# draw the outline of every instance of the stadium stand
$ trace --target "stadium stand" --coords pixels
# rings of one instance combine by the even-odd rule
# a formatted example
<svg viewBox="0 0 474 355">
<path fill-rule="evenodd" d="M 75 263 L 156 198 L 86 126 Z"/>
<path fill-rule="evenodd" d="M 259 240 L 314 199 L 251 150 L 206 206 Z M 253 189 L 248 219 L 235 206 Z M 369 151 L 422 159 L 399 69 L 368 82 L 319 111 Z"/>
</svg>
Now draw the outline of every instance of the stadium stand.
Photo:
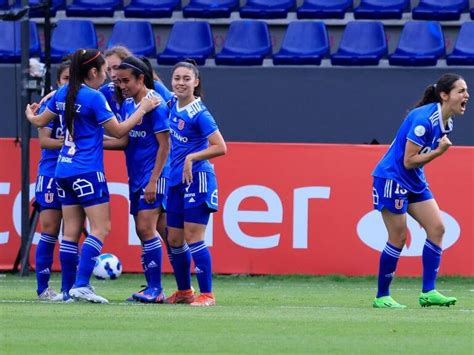
<svg viewBox="0 0 474 355">
<path fill-rule="evenodd" d="M 222 51 L 215 56 L 216 65 L 261 65 L 265 57 L 271 54 L 272 47 L 271 43 L 270 34 L 267 23 L 262 21 L 252 20 L 233 21 L 229 28 Z"/>
<path fill-rule="evenodd" d="M 469 4 L 469 0 L 420 0 L 418 6 L 414 7 L 412 11 L 412 18 L 416 20 L 435 20 L 440 21 L 459 20 L 462 12 L 467 9 Z"/>
<path fill-rule="evenodd" d="M 10 6 L 9 1 L 7 0 L 0 0 L 0 10 L 5 10 L 9 8 Z"/>
<path fill-rule="evenodd" d="M 470 15 L 471 19 L 473 19 L 474 21 L 474 7 L 470 9 Z"/>
<path fill-rule="evenodd" d="M 21 59 L 21 47 L 20 24 L 19 22 L 0 21 L 0 33 L 2 34 L 0 37 L 0 63 L 19 63 Z M 30 42 L 30 56 L 39 56 L 41 53 L 40 40 L 36 22 L 30 22 L 30 34 L 29 38 Z"/>
<path fill-rule="evenodd" d="M 150 23 L 146 21 L 134 21 L 129 20 L 125 21 L 117 21 L 113 27 L 111 35 L 108 42 L 108 48 L 117 45 L 123 45 L 131 50 L 135 54 L 150 57 L 154 57 L 156 54 L 156 47 L 153 29 Z"/>
<path fill-rule="evenodd" d="M 323 19 L 334 18 L 343 19 L 347 11 L 351 8 L 352 4 L 352 0 L 305 0 L 302 6 L 297 9 L 297 17 L 301 19 Z"/>
<path fill-rule="evenodd" d="M 98 48 L 97 41 L 97 37 L 94 25 L 91 20 L 59 20 L 57 23 L 57 27 L 53 30 L 51 41 L 51 60 L 54 64 L 60 62 L 64 56 L 72 53 L 79 48 Z"/>
<path fill-rule="evenodd" d="M 66 15 L 69 17 L 114 17 L 114 12 L 122 6 L 122 0 L 73 0 L 72 4 L 66 6 Z"/>
<path fill-rule="evenodd" d="M 383 24 L 377 21 L 370 22 L 362 21 L 351 21 L 346 26 L 337 52 L 330 56 L 332 65 L 343 65 L 347 66 L 356 65 L 378 65 L 381 58 L 387 54 L 387 42 Z"/>
<path fill-rule="evenodd" d="M 296 0 L 248 0 L 244 6 L 240 8 L 240 17 L 243 18 L 268 19 L 286 18 L 290 10 L 296 8 Z"/>
<path fill-rule="evenodd" d="M 157 56 L 157 61 L 159 64 L 172 65 L 186 58 L 192 58 L 200 65 L 205 64 L 205 60 L 214 54 L 214 43 L 211 28 L 208 22 L 202 21 L 177 21 L 172 28 L 165 50 Z"/>
<path fill-rule="evenodd" d="M 124 17 L 143 18 L 160 18 L 171 17 L 173 12 L 178 6 L 181 2 L 178 0 L 131 0 L 129 4 L 124 7 Z"/>
<path fill-rule="evenodd" d="M 273 59 L 273 63 L 277 65 L 305 65 L 309 64 L 316 65 L 320 65 L 323 57 L 329 54 L 329 45 L 328 34 L 324 22 L 308 21 L 294 21 L 289 23 L 281 48 L 278 53 L 274 54 Z"/>
<path fill-rule="evenodd" d="M 45 0 L 29 0 L 30 11 L 29 12 L 30 17 L 43 17 L 44 15 L 44 10 L 39 8 L 39 6 L 43 4 Z M 56 16 L 57 11 L 60 10 L 64 10 L 66 2 L 66 0 L 52 0 L 52 3 L 50 9 L 50 16 L 52 17 Z M 14 7 L 21 7 L 21 0 L 16 0 Z"/>
<path fill-rule="evenodd" d="M 403 28 L 396 50 L 392 55 L 389 55 L 389 62 L 391 65 L 406 66 L 427 66 L 436 65 L 439 58 L 444 55 L 446 51 L 443 33 L 441 26 L 438 22 L 432 21 L 408 21 Z"/>
<path fill-rule="evenodd" d="M 462 25 L 460 30 L 455 44 L 452 53 L 447 56 L 446 61 L 448 65 L 474 65 L 474 22 L 467 22 Z"/>
<path fill-rule="evenodd" d="M 354 19 L 401 19 L 404 11 L 410 9 L 410 0 L 361 0 L 360 5 L 354 8 Z"/>
<path fill-rule="evenodd" d="M 229 18 L 232 11 L 238 8 L 239 4 L 239 0 L 221 0 L 217 1 L 213 0 L 190 0 L 189 4 L 183 8 L 183 17 L 208 18 Z"/>
</svg>

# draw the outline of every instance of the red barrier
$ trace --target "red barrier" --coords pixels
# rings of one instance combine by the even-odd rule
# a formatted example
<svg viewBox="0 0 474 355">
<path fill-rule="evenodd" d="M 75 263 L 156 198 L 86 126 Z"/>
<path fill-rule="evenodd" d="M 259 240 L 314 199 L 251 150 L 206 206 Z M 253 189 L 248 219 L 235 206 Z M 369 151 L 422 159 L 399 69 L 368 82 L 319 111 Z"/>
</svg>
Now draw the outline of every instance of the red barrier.
<svg viewBox="0 0 474 355">
<path fill-rule="evenodd" d="M 206 240 L 212 251 L 215 273 L 287 274 L 332 274 L 363 275 L 376 274 L 379 256 L 387 237 L 379 212 L 372 211 L 370 172 L 388 147 L 384 146 L 346 145 L 230 143 L 228 156 L 214 160 L 219 184 L 220 210 L 211 220 L 207 231 Z M 453 147 L 444 155 L 426 167 L 428 180 L 443 213 L 446 229 L 441 274 L 474 276 L 473 253 L 473 218 L 474 147 Z M 140 271 L 140 244 L 134 232 L 133 219 L 128 215 L 127 182 L 123 152 L 107 152 L 105 156 L 107 177 L 112 201 L 112 231 L 104 246 L 104 251 L 115 253 L 123 262 L 125 271 Z M 0 172 L 0 269 L 10 269 L 20 244 L 20 148 L 10 140 L 0 140 L 0 157 L 3 168 Z M 416 222 L 409 218 L 409 239 L 399 264 L 398 275 L 421 275 L 421 255 L 425 234 Z M 37 141 L 33 141 L 31 170 L 32 194 L 39 148 Z M 171 271 L 168 261 L 164 259 L 164 271 Z M 55 270 L 59 267 L 56 257 Z"/>
</svg>

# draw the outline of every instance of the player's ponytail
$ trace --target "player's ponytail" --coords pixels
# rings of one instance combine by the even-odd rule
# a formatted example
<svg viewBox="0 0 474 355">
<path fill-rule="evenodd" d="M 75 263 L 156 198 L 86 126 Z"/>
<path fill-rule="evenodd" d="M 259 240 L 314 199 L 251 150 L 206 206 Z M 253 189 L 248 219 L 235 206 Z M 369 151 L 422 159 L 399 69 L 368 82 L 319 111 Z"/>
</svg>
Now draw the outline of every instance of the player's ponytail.
<svg viewBox="0 0 474 355">
<path fill-rule="evenodd" d="M 188 58 L 183 61 L 179 62 L 173 67 L 172 72 L 173 74 L 176 69 L 180 67 L 184 67 L 192 70 L 195 75 L 198 80 L 199 78 L 199 84 L 194 88 L 193 95 L 196 97 L 203 97 L 202 82 L 201 76 L 199 71 L 197 65 L 196 61 L 194 59 L 190 59 Z"/>
<path fill-rule="evenodd" d="M 419 107 L 427 104 L 437 102 L 441 103 L 441 92 L 448 93 L 454 88 L 454 84 L 457 80 L 464 79 L 460 75 L 452 73 L 448 73 L 440 77 L 436 84 L 429 85 L 425 90 L 422 98 L 416 103 L 415 107 Z"/>
<path fill-rule="evenodd" d="M 89 72 L 92 68 L 96 68 L 98 72 L 105 63 L 105 60 L 97 49 L 79 49 L 73 54 L 70 66 L 70 72 L 69 87 L 66 98 L 65 117 L 66 126 L 72 138 L 74 133 L 73 131 L 74 123 L 75 105 L 77 96 L 82 84 L 88 76 Z"/>
</svg>

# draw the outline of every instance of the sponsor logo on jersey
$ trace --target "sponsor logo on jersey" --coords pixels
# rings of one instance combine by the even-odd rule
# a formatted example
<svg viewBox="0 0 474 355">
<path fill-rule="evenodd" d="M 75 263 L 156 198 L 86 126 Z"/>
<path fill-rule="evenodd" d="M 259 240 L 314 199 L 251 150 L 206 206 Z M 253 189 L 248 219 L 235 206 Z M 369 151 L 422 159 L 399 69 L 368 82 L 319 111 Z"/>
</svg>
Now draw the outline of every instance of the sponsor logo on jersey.
<svg viewBox="0 0 474 355">
<path fill-rule="evenodd" d="M 182 136 L 178 133 L 172 129 L 170 127 L 170 132 L 173 137 L 179 141 L 183 143 L 187 143 L 188 142 L 188 138 L 184 136 Z"/>
</svg>

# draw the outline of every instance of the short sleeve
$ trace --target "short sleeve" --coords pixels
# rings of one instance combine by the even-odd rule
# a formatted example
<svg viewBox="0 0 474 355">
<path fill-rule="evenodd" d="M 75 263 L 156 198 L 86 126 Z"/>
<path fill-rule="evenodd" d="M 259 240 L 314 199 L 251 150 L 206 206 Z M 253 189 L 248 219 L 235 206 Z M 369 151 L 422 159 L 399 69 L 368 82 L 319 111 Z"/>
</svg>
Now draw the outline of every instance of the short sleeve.
<svg viewBox="0 0 474 355">
<path fill-rule="evenodd" d="M 97 123 L 101 125 L 107 121 L 115 117 L 114 113 L 110 107 L 110 106 L 106 100 L 105 96 L 99 91 L 95 91 L 91 101 L 91 106 L 94 112 L 96 117 Z"/>
<path fill-rule="evenodd" d="M 158 107 L 151 112 L 151 117 L 153 120 L 153 131 L 155 134 L 161 132 L 165 131 L 169 131 L 170 127 L 169 112 L 165 103 L 163 101 Z"/>
<path fill-rule="evenodd" d="M 46 108 L 53 113 L 57 115 L 61 114 L 60 113 L 56 108 L 56 103 L 59 89 L 60 91 L 61 89 L 60 87 L 51 98 L 47 100 L 46 104 L 43 104 L 40 108 L 39 114 L 40 113 L 42 113 Z"/>
<path fill-rule="evenodd" d="M 210 111 L 204 111 L 197 117 L 196 124 L 198 129 L 202 134 L 203 136 L 208 137 L 214 133 L 218 130 L 218 127 L 213 117 L 209 112 Z"/>
<path fill-rule="evenodd" d="M 407 135 L 407 139 L 418 145 L 422 147 L 429 143 L 430 139 L 431 129 L 431 124 L 428 120 L 415 119 L 409 129 Z"/>
</svg>

